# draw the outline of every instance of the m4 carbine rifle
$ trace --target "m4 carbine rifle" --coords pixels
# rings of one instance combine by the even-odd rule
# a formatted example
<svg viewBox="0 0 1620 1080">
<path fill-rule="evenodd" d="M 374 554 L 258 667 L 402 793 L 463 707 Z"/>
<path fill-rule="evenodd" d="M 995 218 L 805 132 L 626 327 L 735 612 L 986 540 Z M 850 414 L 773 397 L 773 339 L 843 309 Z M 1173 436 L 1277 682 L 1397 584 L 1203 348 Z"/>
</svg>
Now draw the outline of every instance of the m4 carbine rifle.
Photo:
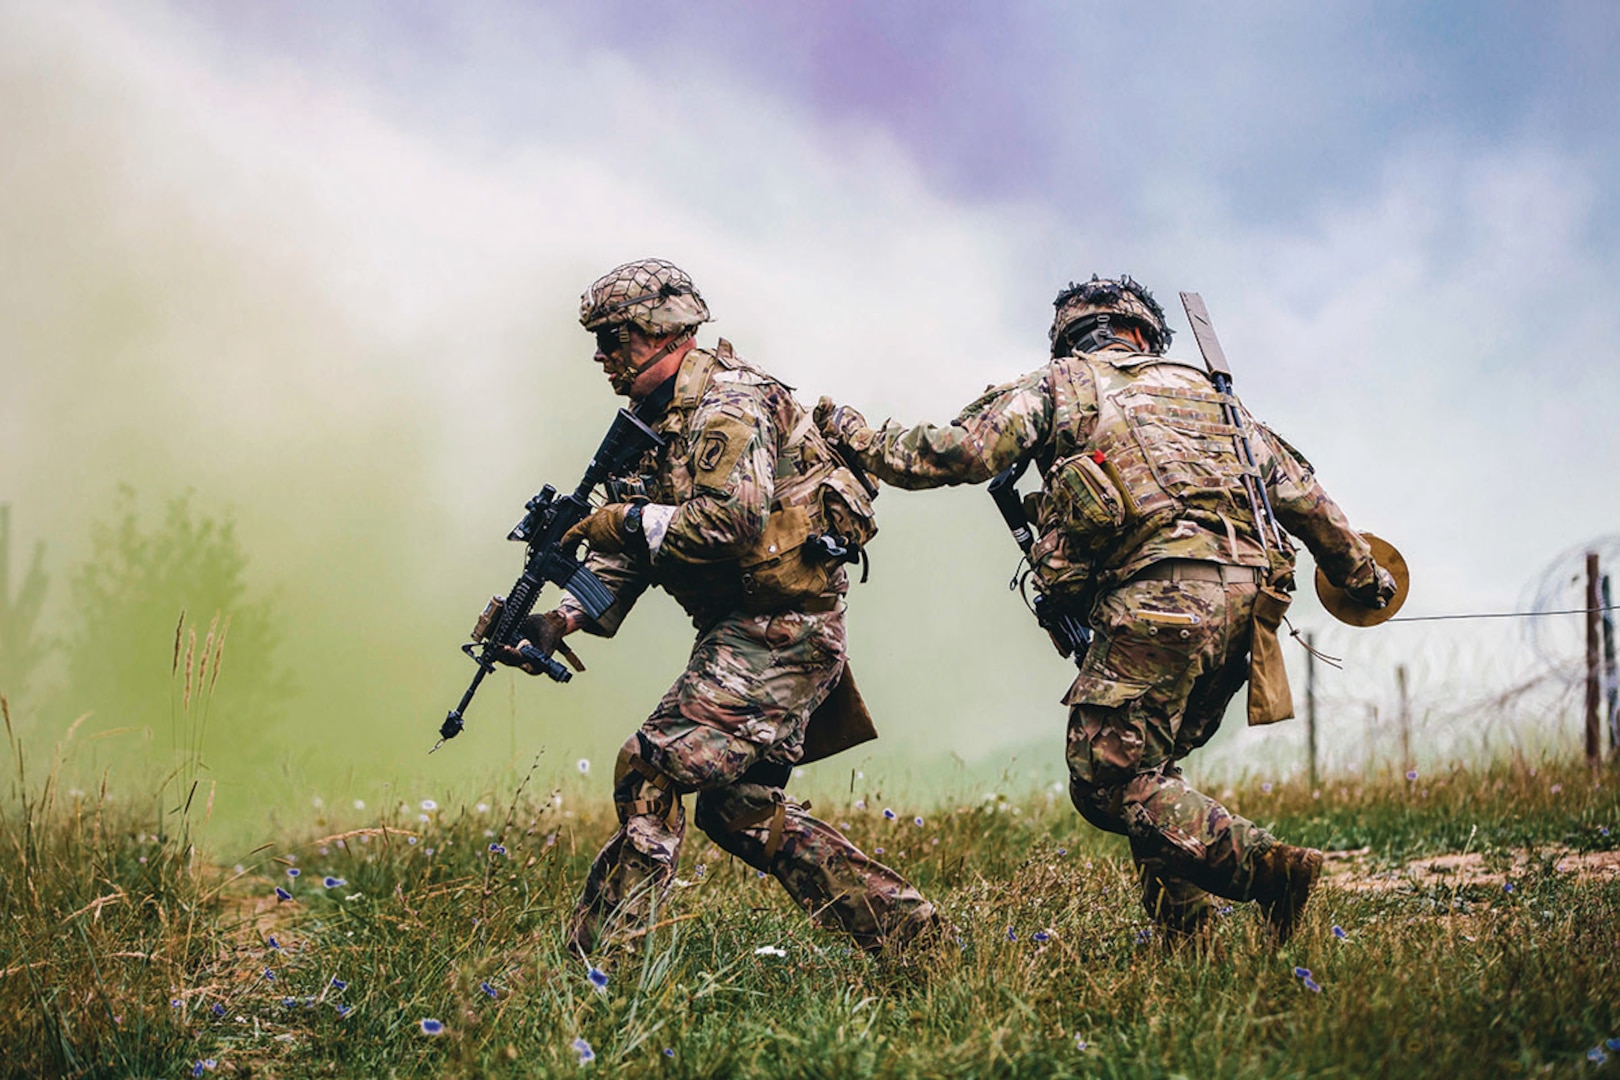
<svg viewBox="0 0 1620 1080">
<path fill-rule="evenodd" d="M 465 712 L 485 676 L 494 671 L 495 657 L 502 646 L 517 649 L 529 667 L 559 682 L 568 682 L 572 674 L 562 663 L 530 645 L 520 646 L 522 628 L 547 582 L 557 584 L 575 597 L 589 618 L 598 619 L 616 602 L 613 593 L 560 542 L 566 531 L 594 511 L 590 499 L 595 487 L 623 473 L 649 451 L 663 446 L 665 441 L 636 414 L 621 408 L 574 492 L 564 497 L 548 484 L 526 504 L 526 513 L 507 538 L 528 544 L 522 575 L 505 597 L 495 597 L 478 620 L 470 641 L 461 649 L 479 665 L 468 688 L 440 726 L 438 746 L 461 733 Z"/>
<path fill-rule="evenodd" d="M 1061 655 L 1071 658 L 1077 666 L 1082 665 L 1090 642 L 1090 631 L 1081 620 L 1068 613 L 1057 610 L 1050 598 L 1041 593 L 1037 585 L 1034 601 L 1027 601 L 1038 623 L 1049 635 Z M 1030 555 L 1034 540 L 1034 534 L 1016 485 L 1029 464 L 1029 457 L 1024 457 L 997 475 L 988 486 L 989 492 L 1008 527 L 1027 560 Z M 1018 588 L 1026 579 L 1031 570 L 1014 576 L 1009 588 Z"/>
</svg>

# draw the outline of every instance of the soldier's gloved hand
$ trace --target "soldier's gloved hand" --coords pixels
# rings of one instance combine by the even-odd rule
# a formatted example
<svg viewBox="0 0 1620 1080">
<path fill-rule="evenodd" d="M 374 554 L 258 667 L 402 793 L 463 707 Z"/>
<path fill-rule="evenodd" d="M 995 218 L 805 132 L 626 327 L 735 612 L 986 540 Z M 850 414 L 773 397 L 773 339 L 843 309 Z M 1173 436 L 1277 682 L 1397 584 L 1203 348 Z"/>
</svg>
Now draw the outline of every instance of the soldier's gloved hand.
<svg viewBox="0 0 1620 1080">
<path fill-rule="evenodd" d="M 1344 591 L 1350 599 L 1360 605 L 1374 609 L 1383 609 L 1396 594 L 1398 587 L 1392 575 L 1383 568 L 1375 565 L 1373 578 L 1366 583 L 1356 586 L 1347 586 Z"/>
<path fill-rule="evenodd" d="M 616 554 L 625 551 L 630 542 L 641 534 L 641 510 L 643 503 L 611 503 L 596 510 L 569 529 L 561 538 L 561 544 L 568 548 L 582 539 L 587 541 L 592 551 L 607 554 Z"/>
<path fill-rule="evenodd" d="M 541 674 L 539 670 L 531 665 L 521 652 L 521 647 L 527 645 L 548 656 L 560 650 L 575 670 L 584 670 L 583 666 L 563 642 L 563 637 L 571 631 L 571 625 L 567 617 L 557 610 L 542 613 L 533 613 L 525 619 L 519 631 L 521 636 L 518 646 L 497 646 L 492 658 L 497 662 L 518 668 L 532 675 Z"/>
<path fill-rule="evenodd" d="M 523 622 L 519 630 L 520 636 L 535 648 L 548 655 L 554 652 L 562 640 L 570 631 L 569 618 L 556 609 L 542 613 L 531 613 Z"/>
<path fill-rule="evenodd" d="M 869 427 L 863 415 L 852 406 L 836 404 L 830 397 L 823 395 L 819 400 L 813 412 L 814 421 L 822 435 L 830 441 L 857 449 L 861 448 L 855 438 L 857 433 L 868 431 Z"/>
</svg>

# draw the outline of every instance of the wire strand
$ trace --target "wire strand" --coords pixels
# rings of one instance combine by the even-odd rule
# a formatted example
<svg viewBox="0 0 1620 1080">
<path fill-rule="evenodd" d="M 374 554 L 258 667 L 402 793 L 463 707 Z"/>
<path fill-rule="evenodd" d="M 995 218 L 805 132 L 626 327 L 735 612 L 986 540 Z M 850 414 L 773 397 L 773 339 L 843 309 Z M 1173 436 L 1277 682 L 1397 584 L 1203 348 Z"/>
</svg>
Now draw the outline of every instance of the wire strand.
<svg viewBox="0 0 1620 1080">
<path fill-rule="evenodd" d="M 1576 614 L 1601 613 L 1620 609 L 1620 605 L 1609 605 L 1600 607 L 1543 611 L 1495 613 L 1469 613 L 1403 617 L 1399 616 L 1388 619 L 1385 623 L 1481 619 L 1522 618 L 1532 618 Z"/>
</svg>

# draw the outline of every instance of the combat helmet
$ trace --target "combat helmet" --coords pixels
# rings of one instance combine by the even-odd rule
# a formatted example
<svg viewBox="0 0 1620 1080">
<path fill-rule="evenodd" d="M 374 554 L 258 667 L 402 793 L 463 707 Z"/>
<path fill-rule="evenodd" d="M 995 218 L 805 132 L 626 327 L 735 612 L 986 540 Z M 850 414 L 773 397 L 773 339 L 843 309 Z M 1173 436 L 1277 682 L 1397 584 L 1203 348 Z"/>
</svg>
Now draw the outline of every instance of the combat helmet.
<svg viewBox="0 0 1620 1080">
<path fill-rule="evenodd" d="M 1088 281 L 1080 284 L 1070 283 L 1054 300 L 1055 315 L 1049 334 L 1053 358 L 1075 351 L 1090 351 L 1117 338 L 1109 330 L 1116 320 L 1128 321 L 1140 328 L 1152 354 L 1162 354 L 1169 345 L 1172 335 L 1163 310 L 1147 289 L 1123 273 L 1118 279 L 1101 279 L 1095 275 Z"/>
<path fill-rule="evenodd" d="M 659 259 L 644 259 L 618 266 L 593 282 L 580 298 L 580 323 L 590 332 L 617 326 L 635 325 L 650 336 L 657 337 L 693 327 L 710 320 L 710 311 L 688 274 L 668 261 Z"/>
</svg>

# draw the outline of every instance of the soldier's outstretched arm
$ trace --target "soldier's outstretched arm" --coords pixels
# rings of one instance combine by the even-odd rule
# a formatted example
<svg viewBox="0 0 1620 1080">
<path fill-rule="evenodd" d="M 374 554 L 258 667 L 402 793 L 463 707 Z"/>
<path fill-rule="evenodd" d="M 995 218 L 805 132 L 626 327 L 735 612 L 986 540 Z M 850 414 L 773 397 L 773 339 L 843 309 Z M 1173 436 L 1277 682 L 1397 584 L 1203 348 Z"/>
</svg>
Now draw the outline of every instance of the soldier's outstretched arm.
<svg viewBox="0 0 1620 1080">
<path fill-rule="evenodd" d="M 1048 370 L 1043 367 L 1007 384 L 990 388 L 947 425 L 920 424 L 909 428 L 891 419 L 873 430 L 851 409 L 817 410 L 824 432 L 853 452 L 861 466 L 884 481 L 901 488 L 916 489 L 985 482 L 1044 441 L 1051 429 L 1053 402 L 1047 383 Z"/>
<path fill-rule="evenodd" d="M 1253 426 L 1260 436 L 1254 448 L 1278 521 L 1289 532 L 1303 541 L 1331 583 L 1350 590 L 1371 586 L 1378 571 L 1368 543 L 1350 524 L 1346 515 L 1320 484 L 1309 461 L 1285 440 L 1257 422 Z"/>
</svg>

